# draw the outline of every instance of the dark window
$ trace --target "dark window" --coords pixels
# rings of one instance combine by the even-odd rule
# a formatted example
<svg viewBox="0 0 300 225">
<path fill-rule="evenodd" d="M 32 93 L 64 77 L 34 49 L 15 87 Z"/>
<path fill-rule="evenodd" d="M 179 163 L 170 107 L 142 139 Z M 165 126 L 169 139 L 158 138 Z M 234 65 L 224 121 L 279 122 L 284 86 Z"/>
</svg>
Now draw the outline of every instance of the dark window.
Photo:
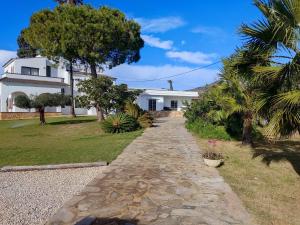
<svg viewBox="0 0 300 225">
<path fill-rule="evenodd" d="M 21 74 L 27 75 L 31 75 L 38 76 L 39 74 L 39 69 L 37 68 L 25 67 L 21 67 Z"/>
<path fill-rule="evenodd" d="M 174 100 L 172 100 L 171 103 L 171 109 L 177 109 L 178 107 L 178 101 Z"/>
<path fill-rule="evenodd" d="M 47 66 L 46 69 L 46 75 L 47 77 L 51 77 L 51 66 Z"/>
<path fill-rule="evenodd" d="M 149 99 L 148 106 L 149 111 L 156 111 L 156 99 Z"/>
<path fill-rule="evenodd" d="M 63 88 L 61 88 L 61 94 L 65 94 L 65 89 Z"/>
</svg>

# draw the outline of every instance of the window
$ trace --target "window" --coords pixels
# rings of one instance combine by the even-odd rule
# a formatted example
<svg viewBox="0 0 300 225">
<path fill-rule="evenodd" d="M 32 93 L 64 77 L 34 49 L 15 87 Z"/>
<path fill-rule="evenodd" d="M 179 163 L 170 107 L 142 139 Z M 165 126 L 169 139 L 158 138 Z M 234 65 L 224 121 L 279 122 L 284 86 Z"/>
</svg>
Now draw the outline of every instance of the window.
<svg viewBox="0 0 300 225">
<path fill-rule="evenodd" d="M 31 75 L 38 76 L 39 74 L 39 69 L 37 68 L 25 67 L 21 67 L 21 74 L 27 75 Z"/>
<path fill-rule="evenodd" d="M 151 111 L 156 111 L 156 99 L 149 99 L 148 106 L 148 110 Z"/>
<path fill-rule="evenodd" d="M 51 77 L 51 66 L 47 66 L 46 69 L 46 75 L 47 77 Z"/>
<path fill-rule="evenodd" d="M 178 107 L 178 101 L 174 100 L 171 100 L 171 109 L 177 109 Z"/>
</svg>

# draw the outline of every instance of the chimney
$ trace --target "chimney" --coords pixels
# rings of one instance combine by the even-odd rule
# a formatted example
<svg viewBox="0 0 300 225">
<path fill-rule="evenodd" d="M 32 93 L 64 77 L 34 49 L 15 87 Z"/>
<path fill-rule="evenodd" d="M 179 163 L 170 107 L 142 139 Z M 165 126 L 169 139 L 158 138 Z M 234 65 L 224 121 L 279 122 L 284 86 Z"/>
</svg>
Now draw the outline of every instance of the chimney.
<svg viewBox="0 0 300 225">
<path fill-rule="evenodd" d="M 172 80 L 168 80 L 169 86 L 169 91 L 173 91 L 174 90 L 173 87 L 173 81 Z"/>
</svg>

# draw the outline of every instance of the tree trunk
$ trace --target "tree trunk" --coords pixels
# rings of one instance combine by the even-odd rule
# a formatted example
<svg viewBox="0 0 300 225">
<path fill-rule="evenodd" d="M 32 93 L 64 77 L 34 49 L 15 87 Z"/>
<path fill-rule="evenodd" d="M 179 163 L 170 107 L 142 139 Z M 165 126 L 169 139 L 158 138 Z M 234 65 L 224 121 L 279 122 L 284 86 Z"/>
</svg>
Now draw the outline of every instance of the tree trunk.
<svg viewBox="0 0 300 225">
<path fill-rule="evenodd" d="M 93 78 L 97 78 L 97 73 L 96 64 L 94 63 L 92 63 L 90 64 L 91 74 Z"/>
<path fill-rule="evenodd" d="M 102 109 L 98 104 L 96 107 L 97 114 L 97 118 L 99 122 L 103 121 L 104 119 L 104 114 Z"/>
<path fill-rule="evenodd" d="M 71 91 L 70 89 L 71 93 L 71 113 L 72 117 L 76 117 L 75 111 L 74 96 L 74 86 L 73 71 L 73 65 L 72 61 L 69 61 L 70 65 L 70 85 Z"/>
<path fill-rule="evenodd" d="M 243 126 L 242 143 L 248 145 L 250 144 L 251 145 L 253 144 L 252 133 L 253 128 L 252 125 L 252 118 L 253 120 L 252 113 L 250 112 L 246 112 L 246 114 L 244 116 Z"/>
<path fill-rule="evenodd" d="M 45 111 L 44 107 L 37 109 L 39 110 L 40 124 L 41 126 L 42 124 L 42 126 L 46 124 L 45 117 Z"/>
</svg>

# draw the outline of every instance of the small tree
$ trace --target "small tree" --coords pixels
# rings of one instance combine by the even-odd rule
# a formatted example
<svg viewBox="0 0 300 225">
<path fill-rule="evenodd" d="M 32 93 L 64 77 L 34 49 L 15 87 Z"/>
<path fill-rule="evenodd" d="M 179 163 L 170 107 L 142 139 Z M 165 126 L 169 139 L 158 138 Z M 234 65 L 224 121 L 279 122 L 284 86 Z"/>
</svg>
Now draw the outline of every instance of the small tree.
<svg viewBox="0 0 300 225">
<path fill-rule="evenodd" d="M 139 92 L 133 91 L 128 90 L 127 85 L 123 84 L 119 85 L 114 85 L 112 80 L 108 77 L 100 76 L 102 77 L 88 79 L 83 81 L 79 82 L 78 87 L 78 91 L 83 93 L 83 96 L 78 96 L 77 98 L 81 106 L 89 108 L 95 107 L 97 112 L 97 117 L 99 121 L 103 120 L 106 114 L 107 115 L 113 111 L 118 112 L 123 111 L 127 101 L 134 101 Z"/>
<path fill-rule="evenodd" d="M 17 107 L 27 109 L 34 108 L 38 110 L 40 117 L 40 123 L 41 125 L 45 125 L 46 121 L 45 120 L 45 107 L 49 107 L 62 106 L 66 105 L 70 103 L 70 98 L 67 96 L 60 94 L 55 94 L 45 93 L 37 96 L 33 96 L 32 99 L 25 95 L 20 95 L 15 98 L 15 103 Z"/>
</svg>

